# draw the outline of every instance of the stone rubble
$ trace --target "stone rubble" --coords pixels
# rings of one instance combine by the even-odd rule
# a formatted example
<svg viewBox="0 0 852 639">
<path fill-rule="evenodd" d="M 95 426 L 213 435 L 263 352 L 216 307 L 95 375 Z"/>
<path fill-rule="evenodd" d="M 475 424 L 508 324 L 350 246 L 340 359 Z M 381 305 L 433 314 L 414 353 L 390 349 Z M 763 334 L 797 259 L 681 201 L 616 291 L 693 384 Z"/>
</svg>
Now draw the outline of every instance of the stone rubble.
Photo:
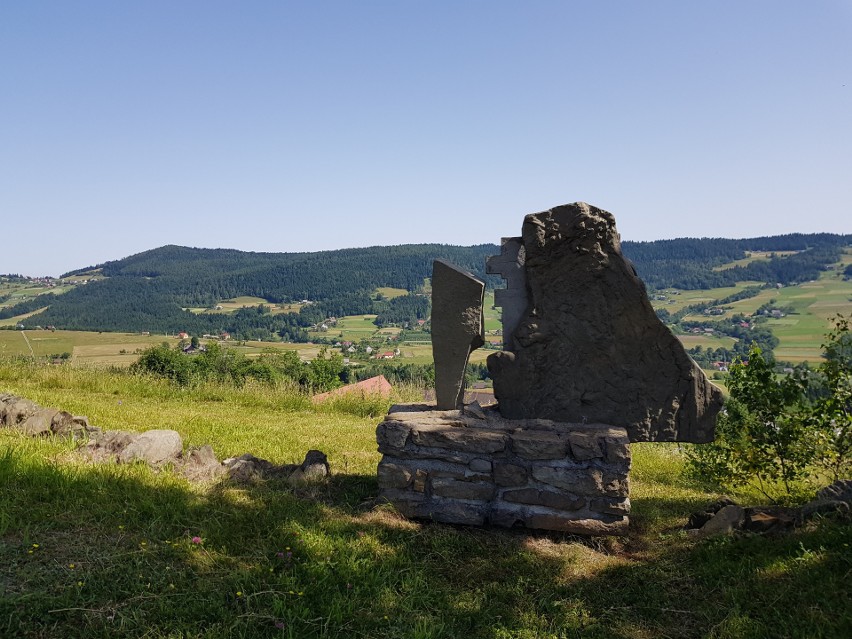
<svg viewBox="0 0 852 639">
<path fill-rule="evenodd" d="M 686 528 L 690 534 L 701 538 L 740 533 L 771 534 L 780 534 L 789 532 L 817 514 L 828 514 L 837 513 L 848 517 L 852 511 L 852 480 L 840 480 L 818 491 L 815 499 L 797 508 L 778 506 L 741 507 L 729 498 L 725 497 L 690 515 Z"/>
<path fill-rule="evenodd" d="M 122 463 L 142 462 L 156 469 L 171 467 L 191 481 L 210 481 L 226 476 L 233 481 L 245 483 L 273 479 L 283 480 L 292 485 L 320 481 L 329 476 L 330 470 L 326 454 L 316 450 L 310 450 L 301 464 L 277 465 L 249 454 L 219 462 L 211 446 L 191 447 L 184 454 L 182 437 L 175 430 L 155 429 L 139 433 L 117 430 L 104 431 L 90 425 L 85 416 L 74 416 L 65 411 L 42 407 L 29 400 L 3 392 L 0 396 L 0 427 L 10 428 L 32 437 L 50 436 L 69 437 L 81 443 L 78 451 L 92 461 Z"/>
</svg>

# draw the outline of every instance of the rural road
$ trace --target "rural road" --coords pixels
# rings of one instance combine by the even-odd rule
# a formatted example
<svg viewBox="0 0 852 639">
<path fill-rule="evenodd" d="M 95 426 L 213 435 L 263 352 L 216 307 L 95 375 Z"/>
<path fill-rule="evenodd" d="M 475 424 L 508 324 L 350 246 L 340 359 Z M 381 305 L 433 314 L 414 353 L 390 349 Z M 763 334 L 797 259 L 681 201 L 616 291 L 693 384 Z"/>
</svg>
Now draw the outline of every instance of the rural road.
<svg viewBox="0 0 852 639">
<path fill-rule="evenodd" d="M 30 342 L 29 341 L 24 330 L 21 330 L 21 334 L 23 337 L 30 351 L 32 357 L 33 356 L 34 358 L 34 352 Z"/>
</svg>

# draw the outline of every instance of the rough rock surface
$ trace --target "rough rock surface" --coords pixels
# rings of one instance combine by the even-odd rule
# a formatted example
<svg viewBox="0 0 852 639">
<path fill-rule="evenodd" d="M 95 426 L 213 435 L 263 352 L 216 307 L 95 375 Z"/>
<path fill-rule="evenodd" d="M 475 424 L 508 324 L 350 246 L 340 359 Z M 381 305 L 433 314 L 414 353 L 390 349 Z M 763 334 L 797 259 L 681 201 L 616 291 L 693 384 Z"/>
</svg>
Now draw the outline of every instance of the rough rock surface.
<svg viewBox="0 0 852 639">
<path fill-rule="evenodd" d="M 468 273 L 442 260 L 435 260 L 433 264 L 432 291 L 432 311 L 431 316 L 433 355 L 435 370 L 435 389 L 438 408 L 443 410 L 457 408 L 462 404 L 464 392 L 464 375 L 470 352 L 483 345 L 484 341 L 483 307 L 484 283 Z"/>
<path fill-rule="evenodd" d="M 506 350 L 489 356 L 488 363 L 501 413 L 510 419 L 535 418 L 574 423 L 603 423 L 626 428 L 631 441 L 674 441 L 707 442 L 714 438 L 715 418 L 721 407 L 722 395 L 686 353 L 679 341 L 661 322 L 648 301 L 644 285 L 622 253 L 612 214 L 584 203 L 575 203 L 525 217 L 522 234 L 530 308 L 512 335 L 504 335 Z"/>
<path fill-rule="evenodd" d="M 28 400 L 9 394 L 3 394 L 0 398 L 0 423 L 7 427 L 16 427 L 41 408 L 38 405 Z"/>
<path fill-rule="evenodd" d="M 788 532 L 816 514 L 825 515 L 837 513 L 848 517 L 852 509 L 852 480 L 840 480 L 820 490 L 814 500 L 798 508 L 779 506 L 765 506 L 741 507 L 726 497 L 691 515 L 686 526 L 689 532 L 699 537 L 708 537 L 738 532 L 762 534 L 780 534 Z"/>
<path fill-rule="evenodd" d="M 139 460 L 156 469 L 168 464 L 191 481 L 207 481 L 214 480 L 226 474 L 235 481 L 252 482 L 257 480 L 278 478 L 287 480 L 292 485 L 314 484 L 331 474 L 327 456 L 319 450 L 309 450 L 302 464 L 277 465 L 249 454 L 219 462 L 211 446 L 192 447 L 183 455 L 180 435 L 174 430 L 151 430 L 140 433 L 116 430 L 106 431 L 90 426 L 86 417 L 74 416 L 67 412 L 54 409 L 43 408 L 33 402 L 3 392 L 0 396 L 0 426 L 7 426 L 33 437 L 51 434 L 87 440 L 77 450 L 93 461 L 126 463 Z"/>
<path fill-rule="evenodd" d="M 630 504 L 628 496 L 629 442 L 625 429 L 596 424 L 565 424 L 544 420 L 506 420 L 493 408 L 439 411 L 424 405 L 396 405 L 377 428 L 377 440 L 383 457 L 378 467 L 379 499 L 393 504 L 402 515 L 456 524 L 493 525 L 560 531 L 590 535 L 623 534 L 627 530 Z"/>
<path fill-rule="evenodd" d="M 852 479 L 839 480 L 817 492 L 816 499 L 803 506 L 802 509 L 803 517 L 808 517 L 818 513 L 826 513 L 838 511 L 847 514 L 852 513 Z"/>
<path fill-rule="evenodd" d="M 326 455 L 319 450 L 309 450 L 302 464 L 294 464 L 276 465 L 266 460 L 258 458 L 250 454 L 245 454 L 239 457 L 226 459 L 223 464 L 232 480 L 244 483 L 251 483 L 263 480 L 276 479 L 281 479 L 293 484 L 297 484 L 315 481 L 323 479 L 329 475 L 330 471 Z"/>
<path fill-rule="evenodd" d="M 55 409 L 47 408 L 39 408 L 19 425 L 19 429 L 25 434 L 31 436 L 44 436 L 52 434 L 51 428 L 54 418 L 58 415 L 59 411 Z"/>
<path fill-rule="evenodd" d="M 226 469 L 224 465 L 218 461 L 212 448 L 209 444 L 199 447 L 193 447 L 189 449 L 183 457 L 180 467 L 180 471 L 185 477 L 191 481 L 209 481 L 217 479 L 226 473 Z"/>
<path fill-rule="evenodd" d="M 153 466 L 175 461 L 182 455 L 183 443 L 179 433 L 173 430 L 156 429 L 147 431 L 133 437 L 131 442 L 118 454 L 118 462 L 127 463 L 137 460 L 141 460 Z"/>
</svg>

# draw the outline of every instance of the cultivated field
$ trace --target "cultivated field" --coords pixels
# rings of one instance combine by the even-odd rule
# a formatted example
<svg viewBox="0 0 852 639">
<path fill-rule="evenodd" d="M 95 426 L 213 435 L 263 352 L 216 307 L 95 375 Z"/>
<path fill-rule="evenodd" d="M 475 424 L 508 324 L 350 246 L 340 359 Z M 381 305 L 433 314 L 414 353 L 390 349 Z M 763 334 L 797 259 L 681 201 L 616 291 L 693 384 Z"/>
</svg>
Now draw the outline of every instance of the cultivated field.
<svg viewBox="0 0 852 639">
<path fill-rule="evenodd" d="M 774 300 L 776 306 L 793 306 L 794 312 L 778 319 L 767 319 L 767 325 L 778 338 L 781 344 L 775 349 L 775 358 L 796 363 L 807 361 L 814 363 L 819 362 L 825 335 L 832 325 L 831 318 L 839 313 L 848 316 L 852 315 L 852 281 L 843 280 L 842 271 L 852 260 L 852 251 L 846 250 L 842 263 L 832 270 L 823 272 L 818 280 L 794 286 L 765 289 L 756 296 L 725 305 L 726 313 L 718 316 L 690 315 L 684 319 L 696 321 L 719 321 L 740 313 L 750 316 L 761 306 Z M 706 303 L 726 297 L 749 286 L 761 285 L 757 282 L 740 282 L 737 286 L 704 290 L 678 291 L 679 294 L 671 294 L 671 289 L 665 293 L 669 299 L 651 302 L 655 308 L 664 308 L 673 313 L 688 305 Z M 700 336 L 678 336 L 684 344 L 720 347 L 724 339 Z"/>
</svg>

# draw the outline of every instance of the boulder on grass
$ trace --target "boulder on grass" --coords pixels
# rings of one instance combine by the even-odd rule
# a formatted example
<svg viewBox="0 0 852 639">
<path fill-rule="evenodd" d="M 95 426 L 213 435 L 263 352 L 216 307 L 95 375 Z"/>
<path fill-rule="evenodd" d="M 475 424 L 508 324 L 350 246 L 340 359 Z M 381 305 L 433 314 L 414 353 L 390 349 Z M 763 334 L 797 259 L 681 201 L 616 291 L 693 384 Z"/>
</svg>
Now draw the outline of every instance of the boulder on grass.
<svg viewBox="0 0 852 639">
<path fill-rule="evenodd" d="M 183 448 L 182 440 L 179 434 L 173 430 L 156 429 L 145 432 L 135 437 L 118 455 L 117 461 L 121 463 L 127 463 L 138 460 L 143 461 L 153 466 L 157 466 L 170 462 L 175 462 L 181 455 Z"/>
</svg>

